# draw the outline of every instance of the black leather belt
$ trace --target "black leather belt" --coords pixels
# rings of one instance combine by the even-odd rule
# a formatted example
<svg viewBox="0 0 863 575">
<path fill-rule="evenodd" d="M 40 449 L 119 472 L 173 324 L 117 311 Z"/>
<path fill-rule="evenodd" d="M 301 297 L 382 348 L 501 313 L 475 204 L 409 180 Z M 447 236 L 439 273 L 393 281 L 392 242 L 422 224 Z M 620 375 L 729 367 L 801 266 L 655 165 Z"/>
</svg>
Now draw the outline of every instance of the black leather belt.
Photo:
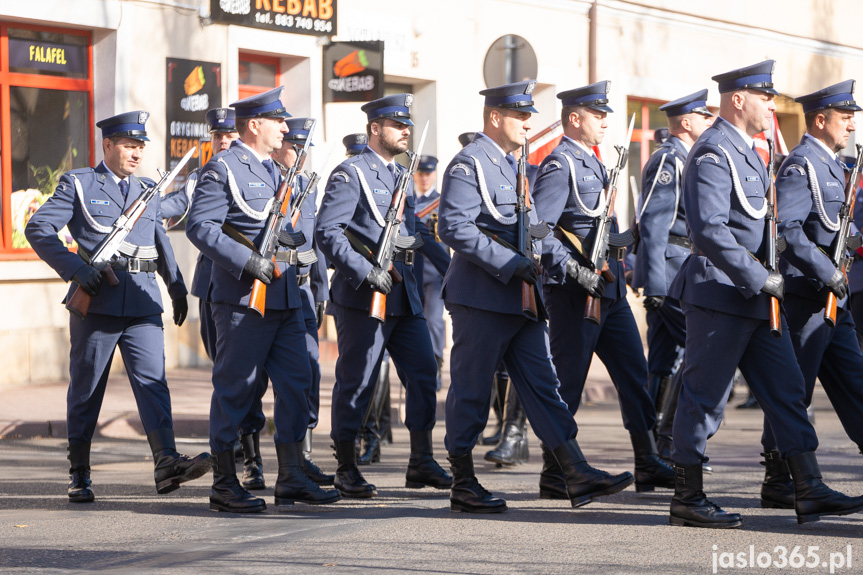
<svg viewBox="0 0 863 575">
<path fill-rule="evenodd" d="M 146 260 L 137 258 L 119 257 L 110 265 L 114 269 L 124 270 L 130 273 L 147 272 L 153 272 L 157 271 L 157 264 L 156 260 Z"/>
<path fill-rule="evenodd" d="M 674 235 L 669 235 L 668 240 L 668 244 L 676 245 L 684 248 L 688 250 L 692 250 L 692 243 L 687 237 Z"/>
<path fill-rule="evenodd" d="M 406 266 L 411 266 L 414 264 L 415 252 L 414 250 L 405 250 L 401 251 L 396 251 L 392 261 L 399 262 L 403 262 Z"/>
</svg>

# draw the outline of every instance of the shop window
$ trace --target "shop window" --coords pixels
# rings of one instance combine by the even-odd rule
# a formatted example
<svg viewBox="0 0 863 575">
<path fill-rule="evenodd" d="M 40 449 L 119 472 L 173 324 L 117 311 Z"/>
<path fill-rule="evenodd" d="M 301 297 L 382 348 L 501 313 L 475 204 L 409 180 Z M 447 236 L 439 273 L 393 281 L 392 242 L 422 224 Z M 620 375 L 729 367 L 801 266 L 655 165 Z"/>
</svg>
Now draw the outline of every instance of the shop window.
<svg viewBox="0 0 863 575">
<path fill-rule="evenodd" d="M 242 99 L 272 89 L 278 85 L 281 72 L 279 58 L 248 54 L 240 54 L 238 70 L 239 75 L 238 98 Z"/>
<path fill-rule="evenodd" d="M 0 208 L 0 257 L 7 259 L 35 257 L 23 234 L 24 227 L 32 214 L 54 191 L 60 176 L 68 170 L 93 165 L 92 137 L 92 61 L 90 36 L 88 32 L 39 28 L 0 22 L 0 188 L 2 195 Z M 73 241 L 61 232 L 60 237 L 71 247 Z"/>
</svg>

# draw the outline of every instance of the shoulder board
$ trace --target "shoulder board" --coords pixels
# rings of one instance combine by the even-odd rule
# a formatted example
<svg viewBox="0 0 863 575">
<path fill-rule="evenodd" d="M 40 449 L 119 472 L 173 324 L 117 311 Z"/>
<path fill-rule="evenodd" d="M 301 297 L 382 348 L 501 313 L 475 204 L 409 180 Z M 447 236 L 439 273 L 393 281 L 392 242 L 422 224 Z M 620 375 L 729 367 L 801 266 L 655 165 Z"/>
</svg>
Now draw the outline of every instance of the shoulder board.
<svg viewBox="0 0 863 575">
<path fill-rule="evenodd" d="M 67 173 L 75 175 L 77 175 L 89 173 L 95 173 L 95 168 L 91 167 L 85 167 L 83 168 L 79 168 L 71 170 L 70 169 Z"/>
</svg>

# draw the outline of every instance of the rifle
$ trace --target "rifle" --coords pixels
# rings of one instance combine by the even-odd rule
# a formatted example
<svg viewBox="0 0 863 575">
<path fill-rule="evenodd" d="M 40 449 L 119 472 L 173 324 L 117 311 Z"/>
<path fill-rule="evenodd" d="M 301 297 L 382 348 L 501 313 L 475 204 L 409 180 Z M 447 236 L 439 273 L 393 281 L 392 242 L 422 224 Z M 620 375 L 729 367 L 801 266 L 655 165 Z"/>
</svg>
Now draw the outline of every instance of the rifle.
<svg viewBox="0 0 863 575">
<path fill-rule="evenodd" d="M 311 142 L 316 123 L 316 119 L 308 119 L 310 124 L 307 137 L 302 146 L 295 145 L 297 156 L 296 160 L 291 168 L 286 168 L 273 160 L 286 175 L 283 179 L 277 191 L 266 225 L 262 242 L 258 250 L 259 255 L 276 263 L 275 258 L 279 243 L 279 237 L 282 230 L 284 220 L 291 205 L 291 199 L 297 175 L 301 172 L 307 156 L 307 149 Z M 255 279 L 253 285 L 248 308 L 257 312 L 262 318 L 265 314 L 266 302 L 266 285 L 260 279 Z M 274 277 L 278 278 L 282 275 L 277 264 L 274 269 Z"/>
<path fill-rule="evenodd" d="M 847 277 L 847 270 L 851 257 L 846 255 L 846 250 L 855 250 L 860 247 L 860 235 L 849 238 L 850 225 L 853 217 L 856 198 L 856 184 L 863 160 L 863 144 L 856 144 L 857 155 L 856 160 L 845 187 L 845 199 L 839 211 L 840 227 L 832 257 L 834 265 Z M 824 313 L 825 322 L 832 328 L 836 325 L 837 299 L 834 293 L 829 292 Z"/>
<path fill-rule="evenodd" d="M 612 219 L 617 190 L 617 181 L 620 173 L 627 163 L 628 157 L 628 150 L 634 126 L 635 115 L 633 113 L 624 145 L 615 146 L 618 156 L 617 163 L 609 175 L 609 180 L 606 189 L 606 204 L 602 214 L 598 218 L 597 230 L 589 258 L 589 265 L 596 274 L 601 274 L 608 283 L 614 282 L 616 278 L 609 268 L 607 261 L 610 246 Z M 601 299 L 588 295 L 585 306 L 584 319 L 599 325 L 601 318 Z"/>
<path fill-rule="evenodd" d="M 317 185 L 320 179 L 320 174 L 326 166 L 329 160 L 335 146 L 331 146 L 327 155 L 324 161 L 318 165 L 318 169 L 312 172 L 306 171 L 304 173 L 308 180 L 306 187 L 297 194 L 291 201 L 291 224 L 295 228 L 299 220 L 301 213 L 301 208 L 304 202 Z"/>
<path fill-rule="evenodd" d="M 421 210 L 415 214 L 418 220 L 423 218 L 431 213 L 427 227 L 428 227 L 430 232 L 436 241 L 440 241 L 437 231 L 438 219 L 438 214 L 432 212 L 439 207 L 440 201 L 440 197 L 438 197 Z"/>
<path fill-rule="evenodd" d="M 196 150 L 192 147 L 170 173 L 165 174 L 157 184 L 144 190 L 128 209 L 114 222 L 111 232 L 98 244 L 92 255 L 88 257 L 80 253 L 87 263 L 102 273 L 110 286 L 118 286 L 119 280 L 111 267 L 118 257 L 121 246 L 154 197 L 160 196 L 186 164 Z M 86 317 L 92 298 L 93 297 L 78 285 L 66 303 L 66 308 L 74 315 L 82 319 Z"/>
<path fill-rule="evenodd" d="M 517 183 L 516 187 L 517 205 L 516 209 L 517 221 L 517 252 L 521 255 L 527 257 L 536 265 L 536 258 L 533 252 L 533 245 L 530 230 L 530 220 L 529 216 L 531 207 L 529 189 L 529 182 L 527 174 L 527 159 L 529 155 L 529 140 L 526 140 L 522 148 L 522 152 L 518 160 L 517 169 Z M 535 321 L 538 317 L 535 286 L 523 280 L 521 288 L 522 308 L 522 314 Z"/>
<path fill-rule="evenodd" d="M 771 272 L 778 272 L 777 229 L 777 213 L 776 192 L 774 179 L 775 147 L 773 133 L 771 136 L 766 138 L 768 146 L 769 158 L 767 169 L 768 177 L 768 187 L 766 197 L 767 204 L 766 223 L 766 237 L 767 249 L 765 265 L 766 269 Z M 779 300 L 771 295 L 769 299 L 770 307 L 769 322 L 771 335 L 779 339 L 782 334 L 782 329 Z"/>
<path fill-rule="evenodd" d="M 396 250 L 396 241 L 398 237 L 404 209 L 407 191 L 417 167 L 427 133 L 429 123 L 427 120 L 418 147 L 414 153 L 407 152 L 410 158 L 410 164 L 409 169 L 402 173 L 394 191 L 390 206 L 385 217 L 385 225 L 378 248 L 376 253 L 372 254 L 373 265 L 388 271 L 392 274 L 396 271 L 393 266 L 393 261 Z M 386 295 L 374 289 L 373 293 L 369 316 L 381 322 L 385 322 L 386 302 Z M 396 274 L 393 280 L 400 281 L 400 274 Z"/>
</svg>

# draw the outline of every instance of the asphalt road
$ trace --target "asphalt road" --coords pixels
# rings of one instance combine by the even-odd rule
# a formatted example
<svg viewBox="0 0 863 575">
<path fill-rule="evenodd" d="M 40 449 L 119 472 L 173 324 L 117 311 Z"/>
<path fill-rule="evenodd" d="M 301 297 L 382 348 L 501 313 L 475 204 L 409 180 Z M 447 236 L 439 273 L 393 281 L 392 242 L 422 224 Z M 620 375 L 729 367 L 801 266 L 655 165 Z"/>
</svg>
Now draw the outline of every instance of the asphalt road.
<svg viewBox="0 0 863 575">
<path fill-rule="evenodd" d="M 145 440 L 101 439 L 93 446 L 93 482 L 97 500 L 91 504 L 69 504 L 66 497 L 65 441 L 57 439 L 0 440 L 0 573 L 83 573 L 230 574 L 295 573 L 309 574 L 374 573 L 481 574 L 786 572 L 829 573 L 848 573 L 863 571 L 863 513 L 799 526 L 792 511 L 758 509 L 758 492 L 764 470 L 759 464 L 760 412 L 729 409 L 724 426 L 708 446 L 716 472 L 705 479 L 707 494 L 724 508 L 744 513 L 744 529 L 721 531 L 668 526 L 670 490 L 638 495 L 631 489 L 573 511 L 566 502 L 537 499 L 537 483 L 541 460 L 536 439 L 531 435 L 531 463 L 500 471 L 481 459 L 487 448 L 478 447 L 474 452 L 478 475 L 484 486 L 507 499 L 510 509 L 506 514 L 482 516 L 450 513 L 447 491 L 405 489 L 404 470 L 408 455 L 408 431 L 396 428 L 394 445 L 384 447 L 382 462 L 362 469 L 369 480 L 377 485 L 380 496 L 372 500 L 346 500 L 324 507 L 297 506 L 281 512 L 272 507 L 272 487 L 262 492 L 271 507 L 262 515 L 240 516 L 208 511 L 209 475 L 169 495 L 157 496 L 152 480 L 152 462 Z M 611 471 L 631 469 L 631 449 L 615 403 L 604 403 L 581 408 L 579 441 L 593 466 Z M 862 458 L 842 430 L 821 393 L 816 398 L 820 464 L 829 484 L 850 494 L 863 494 Z M 327 436 L 315 436 L 315 458 L 327 471 L 335 470 Z M 268 485 L 276 480 L 275 452 L 270 438 L 262 442 Z M 178 440 L 178 449 L 189 454 L 206 450 L 205 440 Z M 444 463 L 442 423 L 434 432 L 439 461 Z"/>
</svg>

